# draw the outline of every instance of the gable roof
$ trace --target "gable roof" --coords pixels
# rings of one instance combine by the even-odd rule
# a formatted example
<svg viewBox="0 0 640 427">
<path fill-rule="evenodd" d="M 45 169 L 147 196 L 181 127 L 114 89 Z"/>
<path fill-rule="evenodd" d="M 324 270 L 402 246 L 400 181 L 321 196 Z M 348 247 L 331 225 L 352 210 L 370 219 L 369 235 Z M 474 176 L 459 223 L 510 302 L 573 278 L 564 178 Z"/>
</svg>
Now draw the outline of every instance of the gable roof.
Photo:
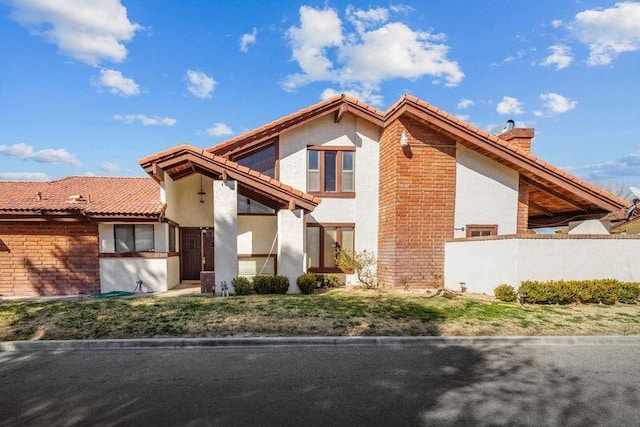
<svg viewBox="0 0 640 427">
<path fill-rule="evenodd" d="M 58 180 L 47 182 L 0 181 L 0 219 L 17 219 L 35 216 L 44 219 L 52 219 L 72 216 L 79 219 L 99 218 L 110 219 L 157 219 L 164 213 L 165 205 L 160 199 L 160 189 L 158 184 L 150 178 L 116 177 L 92 177 L 72 176 Z"/>
<path fill-rule="evenodd" d="M 564 222 L 580 217 L 599 216 L 614 212 L 616 217 L 629 204 L 625 200 L 596 187 L 541 159 L 512 142 L 508 142 L 452 115 L 428 103 L 410 95 L 405 95 L 385 112 L 381 111 L 353 98 L 343 95 L 338 95 L 303 109 L 207 149 L 210 153 L 226 156 L 242 154 L 288 130 L 330 113 L 335 113 L 337 122 L 344 113 L 354 114 L 384 129 L 401 116 L 408 115 L 448 135 L 459 143 L 517 171 L 529 188 L 529 218 L 538 226 L 552 225 L 560 219 Z"/>
<path fill-rule="evenodd" d="M 215 179 L 232 179 L 238 181 L 241 193 L 274 207 L 282 207 L 287 206 L 291 209 L 298 207 L 311 212 L 320 203 L 320 199 L 284 184 L 277 180 L 232 161 L 195 147 L 185 144 L 141 159 L 139 163 L 144 170 L 158 181 L 163 181 L 163 173 L 167 173 L 174 181 L 195 173 L 200 173 Z"/>
<path fill-rule="evenodd" d="M 336 115 L 336 121 L 340 120 L 343 115 L 347 113 L 363 118 L 380 127 L 384 127 L 384 112 L 356 99 L 343 94 L 334 96 L 311 106 L 302 109 L 250 131 L 209 148 L 205 151 L 221 156 L 228 157 L 239 150 L 245 151 L 265 141 L 269 140 L 285 130 L 289 130 L 322 116 L 333 113 Z"/>
</svg>

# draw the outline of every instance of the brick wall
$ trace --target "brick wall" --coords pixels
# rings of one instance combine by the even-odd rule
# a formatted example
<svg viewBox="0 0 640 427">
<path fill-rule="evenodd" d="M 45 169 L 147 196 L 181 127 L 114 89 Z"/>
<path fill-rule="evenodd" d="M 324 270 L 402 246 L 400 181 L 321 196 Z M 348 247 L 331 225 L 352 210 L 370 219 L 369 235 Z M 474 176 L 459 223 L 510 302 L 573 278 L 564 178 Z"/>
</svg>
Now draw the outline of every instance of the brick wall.
<svg viewBox="0 0 640 427">
<path fill-rule="evenodd" d="M 521 179 L 519 182 L 518 209 L 517 218 L 517 234 L 526 234 L 528 229 L 529 203 L 529 188 L 528 184 Z"/>
<path fill-rule="evenodd" d="M 97 224 L 30 222 L 14 223 L 0 222 L 0 295 L 11 296 L 63 295 L 83 293 L 94 293 L 100 291 L 99 280 L 98 228 Z"/>
<path fill-rule="evenodd" d="M 407 278 L 410 287 L 443 286 L 445 239 L 453 237 L 455 193 L 456 161 L 456 142 L 443 134 L 411 118 L 403 116 L 385 128 L 380 140 L 379 228 L 378 243 L 378 281 L 389 286 L 402 286 Z M 403 149 L 398 142 L 403 130 L 408 130 L 410 147 Z"/>
</svg>

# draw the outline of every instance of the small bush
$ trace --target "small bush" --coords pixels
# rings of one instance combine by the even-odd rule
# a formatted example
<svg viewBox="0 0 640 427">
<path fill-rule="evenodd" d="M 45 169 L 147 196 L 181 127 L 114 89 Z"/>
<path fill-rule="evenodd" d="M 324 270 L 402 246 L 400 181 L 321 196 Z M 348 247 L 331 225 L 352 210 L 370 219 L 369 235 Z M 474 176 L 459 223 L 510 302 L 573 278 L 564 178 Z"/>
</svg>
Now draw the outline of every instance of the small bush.
<svg viewBox="0 0 640 427">
<path fill-rule="evenodd" d="M 526 281 L 521 284 L 519 291 L 525 302 L 539 304 L 601 303 L 606 304 L 612 304 L 617 302 L 626 303 L 636 303 L 640 297 L 640 283 L 630 282 L 621 282 L 615 279 L 593 279 L 595 280 L 553 281 L 540 282 L 536 281 Z"/>
<path fill-rule="evenodd" d="M 241 276 L 239 276 L 233 279 L 232 279 L 231 283 L 234 287 L 235 295 L 249 295 L 253 290 L 253 286 L 250 280 Z"/>
<path fill-rule="evenodd" d="M 272 276 L 273 286 L 274 292 L 277 294 L 286 294 L 289 288 L 289 279 L 284 276 L 278 275 L 273 277 Z"/>
<path fill-rule="evenodd" d="M 498 285 L 494 290 L 494 294 L 497 299 L 501 301 L 508 302 L 513 302 L 517 300 L 518 295 L 514 287 L 506 284 Z"/>
<path fill-rule="evenodd" d="M 324 276 L 324 281 L 327 287 L 330 288 L 336 288 L 340 287 L 344 285 L 340 280 L 340 278 L 336 275 L 332 274 L 330 275 Z"/>
<path fill-rule="evenodd" d="M 273 276 L 259 275 L 253 276 L 253 288 L 257 294 L 271 294 L 275 293 L 275 288 L 274 283 Z"/>
<path fill-rule="evenodd" d="M 317 276 L 316 274 L 309 273 L 305 273 L 297 278 L 296 283 L 303 294 L 310 294 L 314 292 L 316 288 Z"/>
</svg>

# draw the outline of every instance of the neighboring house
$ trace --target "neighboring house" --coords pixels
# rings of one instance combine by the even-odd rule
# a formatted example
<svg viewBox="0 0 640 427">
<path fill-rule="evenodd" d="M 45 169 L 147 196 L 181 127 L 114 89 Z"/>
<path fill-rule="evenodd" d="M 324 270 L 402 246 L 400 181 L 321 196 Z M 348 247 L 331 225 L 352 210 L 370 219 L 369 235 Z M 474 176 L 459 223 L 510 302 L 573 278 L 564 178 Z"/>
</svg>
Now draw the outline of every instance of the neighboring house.
<svg viewBox="0 0 640 427">
<path fill-rule="evenodd" d="M 384 113 L 348 96 L 336 96 L 205 150 L 184 144 L 143 158 L 139 163 L 152 179 L 140 180 L 150 187 L 142 198 L 155 206 L 154 211 L 145 212 L 154 223 L 152 248 L 149 227 L 131 220 L 133 211 L 120 208 L 119 218 L 78 217 L 80 224 L 98 224 L 100 286 L 103 291 L 119 289 L 132 290 L 139 279 L 147 289 L 164 290 L 184 281 L 199 280 L 200 271 L 215 271 L 216 283 L 229 282 L 238 275 L 281 274 L 290 278 L 292 292 L 296 292 L 295 278 L 304 272 L 339 273 L 334 260 L 336 250 L 371 251 L 378 256 L 378 281 L 389 286 L 459 286 L 463 281 L 469 290 L 489 292 L 500 283 L 516 284 L 525 279 L 608 277 L 640 280 L 640 266 L 616 270 L 608 261 L 610 257 L 624 258 L 639 248 L 640 240 L 632 236 L 609 236 L 607 220 L 619 218 L 628 203 L 545 162 L 530 153 L 533 129 L 512 128 L 496 137 L 412 96 L 404 96 Z M 0 237 L 10 252 L 0 254 L 0 262 L 16 262 L 12 247 L 5 239 L 7 226 L 24 230 L 52 223 L 46 208 L 39 217 L 32 212 L 39 206 L 30 195 L 31 218 L 41 222 L 17 223 L 21 218 L 5 215 L 23 202 L 0 199 Z M 531 235 L 528 230 L 569 224 L 570 234 L 559 236 Z M 20 292 L 29 293 L 40 279 L 35 272 L 24 281 Z M 2 183 L 6 188 L 30 185 L 29 191 L 54 183 Z M 83 212 L 92 211 L 96 192 Z M 350 274 L 342 276 L 350 283 L 356 279 Z M 30 248 L 34 254 L 46 249 Z M 90 191 L 77 191 L 86 198 Z"/>
</svg>

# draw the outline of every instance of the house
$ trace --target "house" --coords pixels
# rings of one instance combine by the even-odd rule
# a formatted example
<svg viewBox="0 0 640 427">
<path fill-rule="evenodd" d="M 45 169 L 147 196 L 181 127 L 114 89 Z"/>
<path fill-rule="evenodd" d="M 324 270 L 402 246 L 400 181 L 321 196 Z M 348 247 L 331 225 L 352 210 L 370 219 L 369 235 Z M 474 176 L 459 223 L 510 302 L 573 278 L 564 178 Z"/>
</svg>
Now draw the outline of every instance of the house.
<svg viewBox="0 0 640 427">
<path fill-rule="evenodd" d="M 0 267 L 12 266 L 14 291 L 7 291 L 5 282 L 0 282 L 0 293 L 30 293 L 59 276 L 22 265 L 52 249 L 56 258 L 68 259 L 55 245 L 27 246 L 21 251 L 15 248 L 19 235 L 35 228 L 55 235 L 64 227 L 85 227 L 90 249 L 80 251 L 90 267 L 86 283 L 100 275 L 100 290 L 133 289 L 140 280 L 146 289 L 163 291 L 185 281 L 198 280 L 202 271 L 214 271 L 217 285 L 239 275 L 280 274 L 290 278 L 290 292 L 296 292 L 295 279 L 305 271 L 342 274 L 347 283 L 355 278 L 336 269 L 334 256 L 337 249 L 375 252 L 378 260 L 378 281 L 386 285 L 466 287 L 472 291 L 491 292 L 496 285 L 531 279 L 615 277 L 625 280 L 640 279 L 640 270 L 629 256 L 640 248 L 638 236 L 609 235 L 609 220 L 619 218 L 628 206 L 625 201 L 539 159 L 530 152 L 534 129 L 514 128 L 494 136 L 408 94 L 384 112 L 345 95 L 332 97 L 205 150 L 185 144 L 147 156 L 139 161 L 149 179 L 123 179 L 123 188 L 66 189 L 52 206 L 46 205 L 47 186 L 55 187 L 65 180 L 48 183 L 2 183 L 1 192 L 9 194 L 25 193 L 25 199 L 0 198 Z M 569 224 L 570 233 L 562 236 L 531 235 L 530 229 Z M 119 178 L 95 178 L 94 186 L 112 186 Z M 56 274 L 68 265 L 56 264 Z M 76 242 L 68 240 L 65 247 L 72 247 Z M 617 268 L 628 259 L 625 269 Z"/>
</svg>

